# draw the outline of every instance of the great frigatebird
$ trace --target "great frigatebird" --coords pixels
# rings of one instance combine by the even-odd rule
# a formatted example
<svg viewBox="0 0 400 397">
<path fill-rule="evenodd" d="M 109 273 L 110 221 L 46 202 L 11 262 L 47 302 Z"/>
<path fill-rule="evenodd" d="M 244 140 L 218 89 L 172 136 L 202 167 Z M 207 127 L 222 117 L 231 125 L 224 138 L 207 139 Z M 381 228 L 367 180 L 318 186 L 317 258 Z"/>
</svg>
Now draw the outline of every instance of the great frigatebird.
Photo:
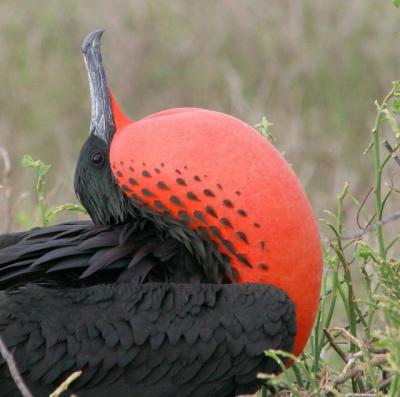
<svg viewBox="0 0 400 397">
<path fill-rule="evenodd" d="M 256 373 L 277 371 L 277 365 L 262 353 L 269 349 L 280 349 L 299 354 L 307 341 L 317 309 L 321 276 L 321 250 L 317 226 L 305 193 L 290 167 L 278 152 L 252 128 L 232 116 L 208 110 L 192 108 L 169 109 L 132 122 L 123 114 L 108 87 L 100 51 L 101 30 L 88 35 L 82 47 L 89 78 L 92 106 L 90 134 L 81 151 L 75 173 L 75 191 L 94 222 L 71 222 L 2 238 L 0 255 L 0 334 L 16 359 L 20 372 L 35 396 L 47 395 L 72 372 L 81 368 L 83 374 L 68 389 L 82 396 L 232 396 L 255 391 L 259 385 Z M 0 365 L 0 396 L 19 395 L 3 361 Z"/>
</svg>

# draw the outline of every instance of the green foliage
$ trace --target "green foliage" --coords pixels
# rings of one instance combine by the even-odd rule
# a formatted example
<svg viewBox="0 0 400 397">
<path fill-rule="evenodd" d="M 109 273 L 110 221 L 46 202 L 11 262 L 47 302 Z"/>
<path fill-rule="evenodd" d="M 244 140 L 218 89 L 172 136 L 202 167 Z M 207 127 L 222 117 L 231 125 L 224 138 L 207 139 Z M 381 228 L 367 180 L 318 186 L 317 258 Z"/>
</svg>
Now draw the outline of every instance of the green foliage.
<svg viewBox="0 0 400 397">
<path fill-rule="evenodd" d="M 256 124 L 255 127 L 265 139 L 266 139 L 271 143 L 276 141 L 276 139 L 273 135 L 272 133 L 272 129 L 273 123 L 269 122 L 266 118 L 267 117 L 263 116 L 261 122 Z"/>
<path fill-rule="evenodd" d="M 400 99 L 395 99 L 393 102 L 392 112 L 395 114 L 400 114 Z"/>
<path fill-rule="evenodd" d="M 85 209 L 81 205 L 75 204 L 66 203 L 55 207 L 46 208 L 45 200 L 46 196 L 45 191 L 45 177 L 49 170 L 51 166 L 47 164 L 40 160 L 34 160 L 31 155 L 24 155 L 21 162 L 23 167 L 28 168 L 33 168 L 37 170 L 36 192 L 37 196 L 38 204 L 38 209 L 40 221 L 41 226 L 48 226 L 49 224 L 56 215 L 64 211 L 73 211 L 82 213 L 86 213 Z"/>
<path fill-rule="evenodd" d="M 46 217 L 45 205 L 44 200 L 45 202 L 45 196 L 44 189 L 45 183 L 44 178 L 51 166 L 46 164 L 40 160 L 33 160 L 32 156 L 28 155 L 24 155 L 24 156 L 21 162 L 23 167 L 28 168 L 35 168 L 37 171 L 37 177 L 36 190 L 38 202 L 40 218 L 41 222 L 41 226 L 48 226 L 48 220 Z"/>
<path fill-rule="evenodd" d="M 299 358 L 278 351 L 265 353 L 278 362 L 282 369 L 282 375 L 262 375 L 268 381 L 269 395 L 296 396 L 387 396 L 394 397 L 400 395 L 400 272 L 399 247 L 400 235 L 396 229 L 386 231 L 384 225 L 391 226 L 384 217 L 385 209 L 391 206 L 398 210 L 400 188 L 393 183 L 390 170 L 391 165 L 399 166 L 394 160 L 396 151 L 400 146 L 399 128 L 396 117 L 399 109 L 400 84 L 397 80 L 390 91 L 381 103 L 376 102 L 377 113 L 372 131 L 372 139 L 365 152 L 370 155 L 374 165 L 374 187 L 363 201 L 352 195 L 350 185 L 346 182 L 337 202 L 337 212 L 326 211 L 325 225 L 331 234 L 330 238 L 323 241 L 325 266 L 320 305 L 315 327 L 306 352 Z M 353 209 L 367 222 L 362 232 L 349 236 L 345 231 L 346 225 L 351 224 L 345 215 Z M 289 357 L 295 362 L 290 369 L 286 368 L 282 360 Z"/>
</svg>

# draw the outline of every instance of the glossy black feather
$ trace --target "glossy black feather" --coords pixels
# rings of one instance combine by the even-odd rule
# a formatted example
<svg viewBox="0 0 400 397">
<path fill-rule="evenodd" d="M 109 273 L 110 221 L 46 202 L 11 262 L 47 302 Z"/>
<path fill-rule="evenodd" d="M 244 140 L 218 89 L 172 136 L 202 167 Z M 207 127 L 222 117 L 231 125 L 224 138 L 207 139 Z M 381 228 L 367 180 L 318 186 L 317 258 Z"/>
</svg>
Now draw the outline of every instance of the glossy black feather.
<svg viewBox="0 0 400 397">
<path fill-rule="evenodd" d="M 215 265 L 216 270 L 209 264 L 205 265 L 188 251 L 185 245 L 173 239 L 160 230 L 152 223 L 138 219 L 124 225 L 96 225 L 88 221 L 67 223 L 44 228 L 34 229 L 25 233 L 15 243 L 0 250 L 0 289 L 12 288 L 32 282 L 58 286 L 81 286 L 101 283 L 128 282 L 142 283 L 152 281 L 179 282 L 225 282 L 225 270 L 229 268 L 229 263 Z"/>
<path fill-rule="evenodd" d="M 263 353 L 268 348 L 291 350 L 296 330 L 294 307 L 284 292 L 270 285 L 226 285 L 225 272 L 230 270 L 228 263 L 212 263 L 212 254 L 206 261 L 200 260 L 181 243 L 146 220 L 138 219 L 127 224 L 109 226 L 95 225 L 91 222 L 74 222 L 32 230 L 21 235 L 14 243 L 0 250 L 0 310 L 0 333 L 13 353 L 31 389 L 38 395 L 46 395 L 73 371 L 83 369 L 84 373 L 71 390 L 84 397 L 117 395 L 122 396 L 233 396 L 237 393 L 252 393 L 259 385 L 255 375 L 260 371 L 274 372 L 277 368 Z M 0 364 L 0 396 L 18 396 L 4 363 Z"/>
<path fill-rule="evenodd" d="M 8 246 L 16 244 L 19 240 L 20 241 L 25 235 L 24 231 L 19 233 L 14 233 L 4 234 L 0 235 L 0 249 L 4 248 Z"/>
<path fill-rule="evenodd" d="M 76 392 L 80 397 L 109 396 L 180 396 L 216 396 L 221 397 L 254 392 L 259 384 L 255 375 L 260 371 L 277 371 L 277 365 L 263 354 L 265 349 L 274 348 L 290 351 L 294 341 L 295 320 L 294 307 L 284 292 L 270 285 L 243 284 L 239 285 L 149 283 L 141 285 L 125 284 L 103 285 L 81 288 L 50 289 L 35 285 L 28 285 L 13 291 L 0 292 L 0 331 L 6 344 L 14 353 L 24 378 L 35 396 L 47 395 L 74 370 L 83 369 L 83 375 L 74 383 L 66 395 Z M 0 396 L 18 396 L 4 363 L 0 365 Z"/>
</svg>

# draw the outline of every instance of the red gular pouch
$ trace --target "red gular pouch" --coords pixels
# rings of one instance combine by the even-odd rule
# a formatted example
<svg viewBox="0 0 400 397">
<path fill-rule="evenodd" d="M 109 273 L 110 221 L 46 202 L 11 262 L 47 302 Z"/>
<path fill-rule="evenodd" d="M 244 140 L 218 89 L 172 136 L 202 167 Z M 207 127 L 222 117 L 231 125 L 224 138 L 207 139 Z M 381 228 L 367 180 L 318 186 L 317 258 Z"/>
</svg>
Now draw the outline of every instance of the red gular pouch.
<svg viewBox="0 0 400 397">
<path fill-rule="evenodd" d="M 132 122 L 124 115 L 107 85 L 101 59 L 99 43 L 101 32 L 94 32 L 84 41 L 83 50 L 89 74 L 92 99 L 91 147 L 98 144 L 106 148 L 109 165 L 119 193 L 112 192 L 103 200 L 108 206 L 102 211 L 94 207 L 91 212 L 98 218 L 96 223 L 101 223 L 111 200 L 134 202 L 138 208 L 145 207 L 153 212 L 182 223 L 199 235 L 205 235 L 214 242 L 220 254 L 228 257 L 234 271 L 230 278 L 233 283 L 268 283 L 285 291 L 295 305 L 298 330 L 293 353 L 297 355 L 302 351 L 311 332 L 319 301 L 322 270 L 322 253 L 318 228 L 309 202 L 301 184 L 290 166 L 278 151 L 253 128 L 233 116 L 209 110 L 194 108 L 180 108 L 165 110 Z M 125 212 L 123 208 L 112 218 L 124 223 Z M 85 201 L 91 206 L 91 196 Z M 96 187 L 99 196 L 104 192 Z"/>
</svg>

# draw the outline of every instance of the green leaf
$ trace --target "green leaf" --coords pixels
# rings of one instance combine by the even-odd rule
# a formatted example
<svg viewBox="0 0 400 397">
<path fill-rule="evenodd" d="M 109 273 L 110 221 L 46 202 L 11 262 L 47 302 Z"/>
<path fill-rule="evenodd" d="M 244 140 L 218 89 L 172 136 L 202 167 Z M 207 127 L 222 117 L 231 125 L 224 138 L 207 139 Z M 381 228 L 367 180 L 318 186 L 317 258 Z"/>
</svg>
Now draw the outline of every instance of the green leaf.
<svg viewBox="0 0 400 397">
<path fill-rule="evenodd" d="M 51 166 L 52 165 L 45 164 L 43 161 L 39 160 L 34 160 L 31 155 L 24 155 L 21 162 L 22 166 L 26 168 L 38 168 L 39 174 L 40 177 L 44 176 L 49 170 Z"/>
<path fill-rule="evenodd" d="M 49 170 L 51 166 L 45 163 L 40 160 L 34 160 L 31 155 L 24 155 L 21 162 L 23 167 L 35 168 L 38 170 L 38 174 L 36 184 L 36 188 L 38 200 L 39 208 L 39 212 L 42 226 L 47 226 L 49 220 L 46 218 L 45 199 L 44 185 L 45 185 L 44 177 Z"/>
<path fill-rule="evenodd" d="M 34 167 L 34 165 L 35 161 L 33 159 L 31 155 L 24 155 L 21 162 L 22 166 L 26 168 L 30 167 Z"/>
<path fill-rule="evenodd" d="M 81 205 L 69 203 L 67 203 L 51 208 L 46 211 L 46 219 L 49 221 L 56 215 L 61 212 L 68 211 L 78 212 L 83 214 L 87 213 L 85 209 Z"/>
<path fill-rule="evenodd" d="M 399 8 L 400 6 L 400 0 L 392 0 L 393 3 L 395 7 Z"/>
<path fill-rule="evenodd" d="M 255 125 L 255 127 L 260 133 L 260 134 L 270 142 L 275 142 L 276 140 L 272 133 L 271 128 L 274 124 L 270 122 L 265 118 L 267 117 L 263 116 L 261 122 Z"/>
<path fill-rule="evenodd" d="M 392 112 L 396 114 L 400 114 L 400 99 L 396 99 L 393 101 L 392 108 Z"/>
<path fill-rule="evenodd" d="M 358 249 L 354 251 L 354 257 L 359 257 L 365 259 L 366 259 L 371 256 L 371 248 L 367 245 L 361 245 Z"/>
<path fill-rule="evenodd" d="M 396 91 L 400 91 L 400 80 L 396 80 L 394 81 L 393 82 L 393 86 L 395 90 Z M 399 4 L 400 4 L 400 0 L 397 0 Z"/>
</svg>

